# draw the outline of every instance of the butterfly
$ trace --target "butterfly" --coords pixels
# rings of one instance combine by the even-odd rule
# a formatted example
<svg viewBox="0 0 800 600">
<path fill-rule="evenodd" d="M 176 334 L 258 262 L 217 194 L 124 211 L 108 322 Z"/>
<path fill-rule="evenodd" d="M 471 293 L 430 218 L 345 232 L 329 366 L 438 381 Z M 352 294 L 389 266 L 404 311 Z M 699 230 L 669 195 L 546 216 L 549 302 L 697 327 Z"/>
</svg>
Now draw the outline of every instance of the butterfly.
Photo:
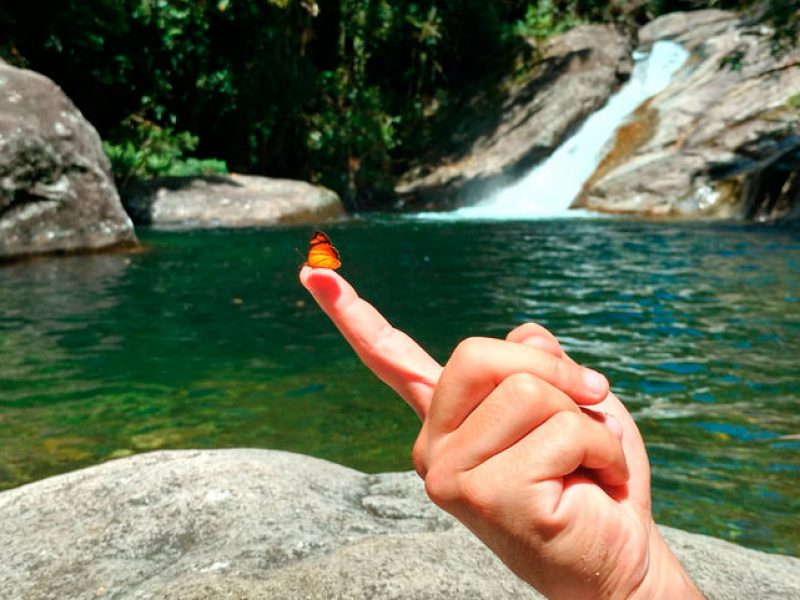
<svg viewBox="0 0 800 600">
<path fill-rule="evenodd" d="M 341 262 L 339 252 L 332 244 L 329 237 L 323 232 L 316 230 L 309 241 L 309 249 L 306 264 L 315 268 L 323 268 L 336 269 L 341 266 Z"/>
</svg>

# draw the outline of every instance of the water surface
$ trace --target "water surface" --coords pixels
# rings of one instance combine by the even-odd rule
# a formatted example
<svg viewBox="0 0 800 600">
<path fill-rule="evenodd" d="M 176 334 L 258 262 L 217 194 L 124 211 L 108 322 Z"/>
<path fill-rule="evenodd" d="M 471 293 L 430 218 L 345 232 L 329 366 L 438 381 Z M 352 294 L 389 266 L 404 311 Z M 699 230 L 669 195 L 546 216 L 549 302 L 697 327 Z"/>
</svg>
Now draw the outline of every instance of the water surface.
<svg viewBox="0 0 800 600">
<path fill-rule="evenodd" d="M 374 218 L 328 228 L 344 259 L 342 271 L 368 299 L 442 361 L 466 335 L 502 336 L 515 325 L 532 319 L 554 330 L 574 357 L 605 372 L 641 427 L 652 459 L 655 509 L 659 522 L 726 538 L 757 548 L 800 554 L 800 499 L 800 374 L 800 234 L 794 230 L 749 226 L 579 220 L 502 223 L 430 223 Z M 296 281 L 309 229 L 270 230 L 174 232 L 139 231 L 146 252 L 41 259 L 0 268 L 0 486 L 6 488 L 115 457 L 161 448 L 265 447 L 300 451 L 371 472 L 411 468 L 409 453 L 418 427 L 413 413 L 363 368 Z"/>
</svg>

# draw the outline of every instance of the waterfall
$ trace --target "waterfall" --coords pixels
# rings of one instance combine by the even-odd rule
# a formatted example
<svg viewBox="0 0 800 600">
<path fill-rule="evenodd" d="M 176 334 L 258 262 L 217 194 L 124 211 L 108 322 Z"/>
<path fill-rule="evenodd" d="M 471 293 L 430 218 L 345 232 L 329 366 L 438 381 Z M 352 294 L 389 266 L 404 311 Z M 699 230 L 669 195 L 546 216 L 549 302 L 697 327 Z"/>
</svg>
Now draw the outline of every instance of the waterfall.
<svg viewBox="0 0 800 600">
<path fill-rule="evenodd" d="M 480 203 L 445 213 L 418 213 L 416 217 L 426 219 L 492 219 L 503 220 L 585 216 L 591 214 L 586 211 L 569 210 L 570 205 L 602 160 L 617 129 L 640 104 L 666 87 L 674 74 L 690 55 L 682 46 L 670 41 L 657 41 L 649 53 L 635 51 L 633 57 L 635 62 L 631 77 L 605 105 L 586 120 L 581 127 L 552 154 L 519 180 L 495 193 Z"/>
</svg>

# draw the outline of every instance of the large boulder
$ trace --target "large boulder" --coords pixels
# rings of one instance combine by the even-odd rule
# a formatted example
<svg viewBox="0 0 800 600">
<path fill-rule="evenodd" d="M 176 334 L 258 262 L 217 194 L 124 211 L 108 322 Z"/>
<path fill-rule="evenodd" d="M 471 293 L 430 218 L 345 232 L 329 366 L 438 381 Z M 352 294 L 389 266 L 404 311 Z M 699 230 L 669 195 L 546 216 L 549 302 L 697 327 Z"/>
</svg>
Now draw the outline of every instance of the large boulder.
<svg viewBox="0 0 800 600">
<path fill-rule="evenodd" d="M 459 149 L 435 158 L 424 157 L 426 166 L 418 166 L 401 177 L 395 191 L 403 202 L 416 207 L 444 208 L 474 202 L 490 191 L 511 182 L 554 151 L 588 115 L 598 109 L 630 74 L 632 67 L 631 40 L 612 26 L 586 24 L 557 37 L 545 48 L 542 60 L 521 79 L 502 81 L 498 88 L 472 98 L 464 109 L 460 120 L 452 124 L 453 134 L 437 150 L 450 146 Z"/>
<path fill-rule="evenodd" d="M 123 202 L 130 215 L 138 223 L 168 228 L 248 227 L 316 222 L 334 219 L 344 215 L 344 208 L 337 194 L 329 189 L 302 181 L 233 174 L 201 177 L 168 177 L 135 183 L 123 191 Z"/>
<path fill-rule="evenodd" d="M 608 212 L 645 214 L 661 216 L 771 219 L 797 213 L 800 202 L 800 48 L 775 53 L 772 30 L 729 12 L 714 10 L 667 14 L 642 27 L 638 35 L 645 48 L 662 39 L 676 40 L 691 52 L 691 57 L 665 90 L 639 107 L 629 122 L 619 129 L 614 145 L 573 206 Z"/>
<path fill-rule="evenodd" d="M 123 209 L 97 132 L 56 84 L 38 73 L 13 67 L 0 61 L 0 260 L 24 255 L 63 251 L 94 250 L 110 246 L 137 243 L 132 223 Z"/>
<path fill-rule="evenodd" d="M 542 597 L 511 574 L 500 561 L 458 523 L 427 501 L 421 480 L 412 472 L 368 475 L 318 459 L 278 451 L 238 450 L 160 452 L 125 458 L 0 493 L 0 587 L 3 597 L 35 599 L 157 598 L 162 599 L 273 598 L 323 600 L 330 598 L 433 599 L 533 599 Z M 800 598 L 800 559 L 753 551 L 711 538 L 662 527 L 666 539 L 708 599 Z"/>
</svg>

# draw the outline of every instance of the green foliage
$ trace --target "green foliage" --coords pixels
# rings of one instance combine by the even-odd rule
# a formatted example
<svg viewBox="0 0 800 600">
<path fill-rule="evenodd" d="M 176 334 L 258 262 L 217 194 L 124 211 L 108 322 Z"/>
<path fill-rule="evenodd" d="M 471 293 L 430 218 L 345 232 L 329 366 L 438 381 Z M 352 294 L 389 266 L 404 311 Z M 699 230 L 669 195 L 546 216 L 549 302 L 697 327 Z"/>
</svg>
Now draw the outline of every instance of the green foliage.
<svg viewBox="0 0 800 600">
<path fill-rule="evenodd" d="M 455 0 L 444 2 L 437 0 L 223 0 L 94 0 L 87 2 L 4 0 L 0 4 L 0 54 L 13 63 L 40 71 L 57 81 L 100 132 L 120 181 L 159 174 L 203 172 L 222 169 L 314 180 L 332 186 L 352 209 L 384 204 L 391 196 L 394 178 L 437 142 L 438 128 L 487 74 L 510 74 L 532 56 L 530 46 L 583 22 L 623 20 L 706 6 L 730 8 L 740 4 L 731 0 L 651 0 L 632 17 L 624 3 L 603 0 Z M 798 15 L 795 0 L 767 0 L 759 18 L 772 24 L 782 45 L 796 39 Z M 218 156 L 222 161 L 210 163 L 197 157 Z M 735 56 L 725 66 L 736 68 Z"/>
<path fill-rule="evenodd" d="M 0 51 L 19 63 L 45 73 L 59 83 L 101 133 L 119 181 L 199 167 L 191 156 L 219 156 L 236 171 L 312 179 L 333 186 L 353 209 L 383 203 L 391 193 L 394 174 L 421 152 L 427 116 L 474 82 L 476 73 L 499 68 L 512 58 L 516 42 L 508 32 L 522 16 L 528 3 L 512 0 L 486 3 L 482 0 L 392 2 L 388 0 L 340 0 L 319 4 L 313 0 L 95 0 L 89 4 L 46 0 L 46 8 L 23 0 L 7 0 L 0 9 Z"/>
<path fill-rule="evenodd" d="M 516 34 L 526 38 L 538 40 L 546 39 L 555 34 L 561 33 L 580 24 L 582 21 L 569 7 L 561 8 L 552 0 L 541 0 L 537 2 L 528 4 L 524 18 L 516 23 L 514 29 Z"/>
<path fill-rule="evenodd" d="M 797 109 L 800 109 L 800 93 L 792 95 L 788 100 L 787 103 L 791 108 Z"/>
<path fill-rule="evenodd" d="M 742 67 L 742 61 L 745 55 L 744 50 L 734 50 L 723 57 L 720 61 L 719 65 L 720 69 L 727 68 L 732 71 L 737 72 L 741 71 Z"/>
<path fill-rule="evenodd" d="M 223 160 L 202 160 L 191 157 L 185 157 L 185 153 L 195 150 L 199 139 L 188 132 L 175 132 L 168 128 L 162 128 L 152 122 L 140 117 L 132 116 L 123 123 L 122 142 L 103 142 L 104 149 L 112 164 L 112 170 L 119 184 L 124 187 L 133 178 L 147 178 L 159 176 L 172 176 L 205 175 L 228 172 Z"/>
<path fill-rule="evenodd" d="M 790 47 L 796 46 L 800 35 L 800 6 L 798 6 L 797 0 L 770 0 L 767 4 L 765 14 L 765 18 L 772 24 L 775 29 L 772 39 L 773 51 L 777 53 L 781 52 Z"/>
</svg>

